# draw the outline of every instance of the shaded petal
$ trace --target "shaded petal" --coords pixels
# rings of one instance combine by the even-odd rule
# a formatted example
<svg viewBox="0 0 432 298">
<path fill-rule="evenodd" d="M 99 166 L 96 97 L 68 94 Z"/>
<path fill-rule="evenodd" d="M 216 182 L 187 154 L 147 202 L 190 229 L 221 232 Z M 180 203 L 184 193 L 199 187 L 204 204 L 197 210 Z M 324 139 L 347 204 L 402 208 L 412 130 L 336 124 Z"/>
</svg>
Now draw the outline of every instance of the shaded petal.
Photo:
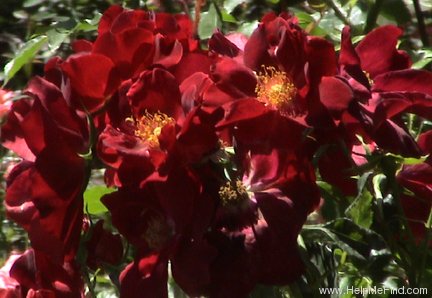
<svg viewBox="0 0 432 298">
<path fill-rule="evenodd" d="M 214 121 L 202 113 L 202 111 L 198 109 L 193 109 L 187 116 L 177 137 L 177 141 L 175 145 L 174 159 L 182 160 L 187 163 L 198 163 L 205 157 L 216 151 L 219 145 L 218 142 L 219 140 L 214 127 Z"/>
<path fill-rule="evenodd" d="M 210 273 L 210 267 L 217 253 L 216 249 L 210 245 L 205 240 L 195 239 L 189 239 L 191 240 L 186 239 L 184 244 L 177 249 L 172 259 L 172 273 L 176 282 L 188 295 L 195 296 L 199 296 L 206 292 L 211 280 Z"/>
<path fill-rule="evenodd" d="M 8 189 L 5 201 L 7 214 L 26 229 L 32 242 L 33 248 L 51 255 L 53 260 L 62 260 L 64 256 L 68 258 L 74 258 L 79 242 L 80 232 L 82 224 L 83 201 L 81 192 L 84 176 L 84 162 L 79 157 L 74 158 L 59 155 L 52 151 L 44 150 L 38 157 L 36 164 L 25 162 L 18 165 L 11 173 L 8 178 Z M 58 163 L 68 168 L 68 173 L 64 172 L 63 168 L 59 170 Z"/>
<path fill-rule="evenodd" d="M 419 146 L 422 150 L 424 154 L 431 154 L 432 152 L 432 130 L 430 130 L 421 134 L 420 135 L 417 142 Z"/>
<path fill-rule="evenodd" d="M 72 45 L 72 48 L 75 53 L 86 52 L 91 52 L 93 48 L 93 43 L 87 40 L 83 39 L 80 39 L 73 41 L 71 47 Z"/>
<path fill-rule="evenodd" d="M 407 217 L 409 226 L 416 239 L 418 244 L 425 239 L 426 231 L 425 224 L 428 219 L 430 210 L 432 206 L 432 165 L 425 163 L 421 164 L 405 166 L 399 173 L 397 177 L 398 183 L 409 190 L 414 193 L 414 196 L 410 196 L 402 193 L 401 200 L 401 204 L 406 217 Z"/>
<path fill-rule="evenodd" d="M 152 113 L 161 112 L 175 119 L 177 119 L 183 115 L 181 104 L 181 97 L 178 84 L 176 79 L 172 74 L 165 70 L 160 68 L 156 68 L 150 71 L 143 71 L 136 82 L 132 85 L 127 94 L 134 115 L 139 118 L 146 112 Z"/>
<path fill-rule="evenodd" d="M 161 298 L 168 298 L 168 292 L 167 287 L 168 277 L 167 262 L 156 257 L 156 264 L 154 256 L 150 256 L 140 260 L 138 264 L 135 262 L 128 265 L 126 267 L 120 274 L 120 285 L 121 283 L 120 293 L 121 297 L 128 298 L 147 298 L 145 297 L 154 298 L 154 297 Z"/>
<path fill-rule="evenodd" d="M 184 53 L 177 65 L 172 72 L 180 83 L 181 83 L 185 80 L 191 76 L 193 76 L 197 73 L 209 74 L 210 72 L 211 66 L 213 62 L 211 58 L 205 53 L 197 52 L 192 53 Z"/>
<path fill-rule="evenodd" d="M 99 35 L 93 46 L 93 53 L 101 54 L 111 59 L 119 73 L 123 78 L 127 78 L 133 75 L 138 70 L 146 68 L 153 62 L 154 51 L 154 36 L 152 32 L 148 30 L 140 28 L 130 28 L 114 35 L 111 31 L 106 32 L 105 34 Z"/>
<path fill-rule="evenodd" d="M 49 257 L 42 253 L 29 249 L 18 258 L 13 265 L 10 272 L 11 276 L 17 280 L 23 288 L 24 293 L 28 290 L 27 297 L 49 297 L 80 298 L 84 296 L 83 282 L 79 271 L 75 264 L 66 262 L 61 264 L 53 263 Z"/>
<path fill-rule="evenodd" d="M 390 119 L 403 113 L 413 113 L 428 119 L 432 118 L 432 96 L 426 95 L 422 93 L 410 92 L 381 92 L 378 97 L 375 98 L 374 104 L 376 105 L 374 115 L 375 125 L 379 125 L 386 119 Z"/>
<path fill-rule="evenodd" d="M 267 39 L 265 30 L 264 25 L 260 24 L 257 29 L 253 32 L 245 46 L 244 53 L 244 64 L 253 70 L 259 70 L 262 65 L 271 65 L 271 59 L 269 54 L 267 50 L 269 45 Z"/>
<path fill-rule="evenodd" d="M 396 91 L 415 92 L 424 93 L 432 96 L 432 84 L 429 82 L 432 82 L 432 73 L 427 71 L 421 70 L 410 69 L 408 70 L 393 71 L 381 75 L 374 78 L 374 82 L 373 91 L 381 92 L 392 91 Z"/>
<path fill-rule="evenodd" d="M 104 105 L 106 98 L 110 96 L 114 91 L 118 84 L 117 80 L 113 72 L 114 66 L 113 62 L 107 57 L 103 55 L 94 53 L 81 53 L 79 54 L 71 55 L 61 66 L 63 70 L 68 76 L 72 88 L 81 98 L 72 97 L 73 105 L 78 108 L 82 108 L 83 106 L 90 111 L 94 111 Z"/>
<path fill-rule="evenodd" d="M 237 62 L 233 58 L 224 57 L 219 60 L 215 65 L 211 72 L 211 78 L 220 89 L 236 98 L 249 97 L 255 96 L 255 89 L 257 84 L 257 80 L 255 75 L 252 70 Z"/>
<path fill-rule="evenodd" d="M 119 185 L 116 186 L 135 185 L 139 185 L 155 171 L 157 166 L 161 163 L 160 158 L 166 156 L 161 152 L 151 151 L 147 144 L 141 141 L 136 137 L 122 132 L 114 128 L 108 124 L 104 131 L 100 134 L 97 147 L 98 149 L 98 154 L 102 161 L 116 171 Z"/>
<path fill-rule="evenodd" d="M 298 85 L 304 84 L 303 80 L 304 66 L 306 62 L 306 53 L 305 49 L 306 45 L 306 37 L 303 32 L 299 28 L 289 29 L 284 26 L 279 29 L 280 38 L 275 54 L 278 61 L 282 66 L 282 70 L 286 72 Z"/>
<path fill-rule="evenodd" d="M 225 111 L 225 115 L 223 119 L 217 125 L 218 128 L 230 125 L 232 125 L 241 121 L 249 120 L 260 116 L 267 112 L 267 110 L 264 105 L 260 102 L 253 98 L 249 98 L 245 99 L 242 99 L 230 102 L 224 105 L 223 107 Z"/>
<path fill-rule="evenodd" d="M 320 81 L 321 77 L 326 76 L 331 76 L 337 74 L 337 65 L 336 54 L 334 49 L 334 45 L 328 41 L 322 38 L 316 37 L 309 37 L 308 40 L 306 50 L 308 62 L 308 67 L 307 72 L 309 80 L 311 85 L 316 86 Z M 304 64 L 298 65 L 299 71 L 304 69 Z"/>
<path fill-rule="evenodd" d="M 421 151 L 414 139 L 404 130 L 392 121 L 390 120 L 386 120 L 377 128 L 373 134 L 373 138 L 377 145 L 382 148 L 389 151 L 403 156 L 420 157 L 421 155 Z"/>
<path fill-rule="evenodd" d="M 421 164 L 405 166 L 402 171 L 400 171 L 397 177 L 398 182 L 404 187 L 408 188 L 411 191 L 420 197 L 430 199 L 432 194 L 432 166 L 426 163 Z"/>
<path fill-rule="evenodd" d="M 353 174 L 352 170 L 353 164 L 350 158 L 344 150 L 338 146 L 330 146 L 320 157 L 318 162 L 319 166 L 319 171 L 321 176 L 323 180 L 337 187 L 346 195 L 355 195 L 357 192 L 357 185 L 356 180 L 352 178 Z"/>
<path fill-rule="evenodd" d="M 104 12 L 100 20 L 98 28 L 98 35 L 102 35 L 104 33 L 109 31 L 115 19 L 122 13 L 124 9 L 121 6 L 117 5 L 112 5 Z"/>
<path fill-rule="evenodd" d="M 259 282 L 273 284 L 287 284 L 299 278 L 304 271 L 304 266 L 299 254 L 297 247 L 297 236 L 306 218 L 306 210 L 303 210 L 287 197 L 280 193 L 278 194 L 258 193 L 256 196 L 257 203 L 265 221 L 259 221 L 255 227 L 255 239 L 250 248 L 257 264 L 259 276 Z"/>
<path fill-rule="evenodd" d="M 22 100 L 14 102 L 12 106 L 11 111 L 8 116 L 6 123 L 3 124 L 1 128 L 1 141 L 3 146 L 15 152 L 19 156 L 24 159 L 30 161 L 35 161 L 35 156 L 32 150 L 27 143 L 25 137 L 25 131 L 22 126 L 23 119 L 31 112 L 32 105 L 32 101 L 22 99 Z"/>
<path fill-rule="evenodd" d="M 245 246 L 245 235 L 242 233 L 231 233 L 227 235 L 220 232 L 215 232 L 209 235 L 209 243 L 217 249 L 218 253 L 211 266 L 211 282 L 208 288 L 208 297 L 231 297 L 246 298 L 253 289 L 257 283 L 256 276 L 253 265 L 253 261 Z"/>
<path fill-rule="evenodd" d="M 345 26 L 342 31 L 341 42 L 341 47 L 339 57 L 339 63 L 343 65 L 360 65 L 360 59 L 355 50 L 351 40 L 351 30 L 349 26 Z"/>
<path fill-rule="evenodd" d="M 99 220 L 93 227 L 90 238 L 85 245 L 88 254 L 87 259 L 87 266 L 95 270 L 104 263 L 107 263 L 114 266 L 119 264 L 123 256 L 123 245 L 119 234 L 114 234 L 104 229 L 103 225 L 105 220 Z M 108 246 L 110 249 L 106 249 Z"/>
<path fill-rule="evenodd" d="M 227 56 L 233 58 L 237 56 L 240 52 L 240 49 L 233 43 L 228 39 L 218 30 L 210 37 L 209 42 L 208 41 L 210 51 L 213 51 L 221 55 Z"/>
<path fill-rule="evenodd" d="M 29 84 L 27 91 L 34 95 L 41 102 L 41 108 L 45 109 L 44 113 L 48 113 L 50 115 L 42 115 L 53 121 L 55 127 L 60 131 L 55 133 L 55 135 L 60 134 L 64 140 L 74 151 L 82 153 L 86 151 L 88 146 L 87 141 L 89 134 L 86 120 L 78 116 L 75 110 L 68 106 L 59 89 L 53 84 L 39 77 L 35 77 Z M 54 135 L 52 136 L 45 136 L 46 139 L 53 139 Z M 28 129 L 34 133 L 36 132 L 29 127 Z M 45 126 L 49 126 L 51 124 L 45 124 Z"/>
<path fill-rule="evenodd" d="M 323 77 L 319 86 L 319 92 L 321 101 L 324 105 L 334 116 L 339 117 L 343 111 L 347 110 L 350 104 L 353 100 L 353 93 L 351 88 L 345 83 L 341 80 L 335 77 Z"/>
</svg>

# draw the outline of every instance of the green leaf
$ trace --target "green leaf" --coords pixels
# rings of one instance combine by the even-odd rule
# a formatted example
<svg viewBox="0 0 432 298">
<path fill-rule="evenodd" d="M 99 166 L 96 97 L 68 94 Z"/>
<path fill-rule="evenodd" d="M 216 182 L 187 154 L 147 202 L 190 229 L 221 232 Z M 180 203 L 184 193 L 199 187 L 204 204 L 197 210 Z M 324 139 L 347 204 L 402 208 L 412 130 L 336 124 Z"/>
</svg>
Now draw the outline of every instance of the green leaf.
<svg viewBox="0 0 432 298">
<path fill-rule="evenodd" d="M 35 14 L 31 14 L 31 20 L 38 22 L 55 18 L 57 15 L 58 14 L 47 12 L 49 11 L 41 11 Z"/>
<path fill-rule="evenodd" d="M 419 158 L 409 157 L 405 157 L 395 154 L 391 153 L 387 153 L 386 156 L 389 156 L 394 158 L 400 163 L 404 165 L 414 165 L 419 164 L 425 162 L 429 155 L 423 156 L 422 156 Z"/>
<path fill-rule="evenodd" d="M 352 219 L 355 223 L 362 227 L 367 228 L 371 226 L 373 219 L 373 212 L 372 205 L 373 197 L 366 187 L 365 187 L 369 177 L 373 172 L 368 172 L 360 176 L 357 182 L 358 186 L 358 195 L 352 203 L 345 212 L 345 215 Z"/>
<path fill-rule="evenodd" d="M 245 2 L 245 0 L 225 0 L 223 4 L 224 9 L 229 12 L 232 12 L 236 7 Z"/>
<path fill-rule="evenodd" d="M 432 50 L 428 49 L 418 50 L 418 54 L 420 54 L 420 59 L 412 65 L 412 68 L 417 69 L 421 69 L 428 65 L 428 64 L 432 62 Z"/>
<path fill-rule="evenodd" d="M 52 52 L 56 51 L 69 35 L 70 31 L 58 29 L 51 29 L 46 32 L 46 34 L 48 38 L 48 44 L 51 52 Z"/>
<path fill-rule="evenodd" d="M 303 12 L 304 11 L 298 11 L 300 12 L 296 12 L 295 15 L 298 19 L 300 25 L 306 24 L 306 25 L 310 23 L 315 22 L 315 20 L 314 18 L 311 14 Z"/>
<path fill-rule="evenodd" d="M 212 3 L 209 8 L 210 9 L 206 12 L 202 13 L 201 18 L 198 29 L 198 33 L 201 39 L 207 39 L 211 37 L 216 28 L 220 28 L 221 26 L 221 21 L 214 3 Z"/>
<path fill-rule="evenodd" d="M 4 85 L 6 85 L 9 80 L 14 77 L 15 74 L 26 64 L 30 62 L 34 58 L 37 53 L 48 41 L 48 36 L 42 35 L 34 38 L 26 42 L 22 48 L 18 52 L 14 58 L 4 67 L 4 71 L 5 77 Z"/>
<path fill-rule="evenodd" d="M 346 197 L 341 194 L 337 189 L 330 184 L 323 181 L 317 181 L 317 185 L 319 186 L 320 192 L 324 202 L 320 209 L 320 212 L 324 219 L 328 220 L 332 220 L 338 217 L 343 217 L 346 206 Z"/>
<path fill-rule="evenodd" d="M 387 1 L 383 1 L 383 4 L 380 11 L 380 14 L 388 19 L 396 22 L 399 24 L 404 24 L 408 22 L 410 22 L 412 17 L 409 10 L 403 0 L 385 0 Z"/>
<path fill-rule="evenodd" d="M 364 261 L 367 259 L 363 255 L 358 252 L 349 245 L 346 244 L 343 239 L 339 238 L 339 236 L 331 230 L 324 225 L 322 226 L 304 226 L 302 234 L 305 239 L 315 239 L 315 241 L 320 241 L 326 243 L 331 243 L 336 245 L 346 252 L 351 256 Z"/>
<path fill-rule="evenodd" d="M 255 287 L 251 293 L 250 292 L 249 298 L 259 298 L 263 297 L 276 298 L 283 298 L 283 294 L 280 291 L 278 287 L 273 286 L 261 285 L 260 284 L 256 286 Z"/>
<path fill-rule="evenodd" d="M 221 13 L 222 17 L 222 21 L 225 22 L 233 23 L 237 23 L 237 22 L 236 18 L 227 12 L 223 10 L 222 11 Z"/>
<path fill-rule="evenodd" d="M 25 2 L 24 0 L 23 6 L 24 8 L 28 8 L 36 6 L 41 4 L 46 0 L 26 0 Z"/>
<path fill-rule="evenodd" d="M 386 181 L 387 177 L 383 174 L 378 174 L 374 176 L 372 180 L 374 192 L 377 199 L 383 199 L 383 195 L 381 191 L 381 184 Z"/>
<path fill-rule="evenodd" d="M 354 201 L 348 208 L 346 211 L 346 215 L 350 218 L 357 224 L 363 227 L 368 228 L 372 225 L 373 217 L 372 205 L 373 197 L 369 191 L 365 191 L 361 196 L 357 197 Z"/>
<path fill-rule="evenodd" d="M 89 23 L 87 22 L 79 22 L 74 29 L 75 32 L 80 32 L 78 31 L 86 32 L 93 31 L 97 29 L 97 26 Z"/>
<path fill-rule="evenodd" d="M 365 187 L 369 177 L 372 173 L 373 172 L 367 172 L 360 176 L 357 182 L 357 188 L 358 190 L 357 197 L 361 196 Z"/>
<path fill-rule="evenodd" d="M 237 30 L 238 32 L 247 35 L 245 36 L 250 36 L 253 32 L 258 26 L 259 22 L 256 20 L 252 22 L 246 22 L 241 25 Z"/>
<path fill-rule="evenodd" d="M 390 253 L 385 242 L 381 236 L 370 229 L 359 226 L 353 221 L 347 218 L 339 218 L 322 225 L 306 225 L 303 227 L 302 234 L 305 243 L 313 243 L 320 242 L 335 245 L 347 253 L 350 257 L 363 262 L 369 262 L 373 259 L 378 259 L 389 255 Z"/>
<path fill-rule="evenodd" d="M 77 24 L 73 30 L 75 32 L 81 32 L 79 31 L 86 32 L 93 31 L 97 30 L 100 19 L 102 15 L 100 14 L 96 14 L 93 19 L 90 20 L 90 19 L 83 21 Z"/>
<path fill-rule="evenodd" d="M 336 17 L 335 13 L 332 11 L 330 11 L 324 15 L 319 24 L 319 27 L 323 29 L 327 32 L 327 34 L 333 41 L 340 42 L 341 34 L 342 30 L 345 25 L 340 19 Z"/>
<path fill-rule="evenodd" d="M 100 214 L 107 212 L 109 210 L 103 204 L 100 200 L 103 195 L 108 194 L 116 190 L 112 188 L 106 188 L 108 187 L 97 185 L 99 186 L 93 186 L 88 188 L 84 193 L 84 210 L 93 215 Z"/>
</svg>

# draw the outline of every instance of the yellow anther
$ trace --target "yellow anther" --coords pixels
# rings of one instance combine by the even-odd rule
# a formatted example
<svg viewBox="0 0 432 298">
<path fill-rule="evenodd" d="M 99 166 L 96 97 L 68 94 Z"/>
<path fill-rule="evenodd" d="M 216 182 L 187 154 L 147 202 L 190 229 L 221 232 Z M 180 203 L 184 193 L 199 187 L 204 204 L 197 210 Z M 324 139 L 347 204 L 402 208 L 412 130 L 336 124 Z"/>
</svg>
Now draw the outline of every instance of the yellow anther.
<svg viewBox="0 0 432 298">
<path fill-rule="evenodd" d="M 219 194 L 221 201 L 222 205 L 225 207 L 231 205 L 236 205 L 241 202 L 248 198 L 246 188 L 240 180 L 236 180 L 235 183 L 227 181 L 225 185 L 221 186 L 219 190 Z"/>
<path fill-rule="evenodd" d="M 255 91 L 257 95 L 257 99 L 267 105 L 273 108 L 283 110 L 289 108 L 295 98 L 297 94 L 297 89 L 285 72 L 276 70 L 274 67 L 263 67 L 263 72 L 258 73 L 258 82 Z"/>
<path fill-rule="evenodd" d="M 147 142 L 151 148 L 155 148 L 159 147 L 159 137 L 161 133 L 164 126 L 168 124 L 174 124 L 175 120 L 163 113 L 159 112 L 152 114 L 146 111 L 142 117 L 138 119 L 128 118 L 126 120 L 134 123 L 136 128 L 135 127 L 134 135 Z"/>
<path fill-rule="evenodd" d="M 374 80 L 371 78 L 370 73 L 369 73 L 365 71 L 363 71 L 363 72 L 368 80 L 369 85 L 372 86 L 374 84 Z"/>
</svg>

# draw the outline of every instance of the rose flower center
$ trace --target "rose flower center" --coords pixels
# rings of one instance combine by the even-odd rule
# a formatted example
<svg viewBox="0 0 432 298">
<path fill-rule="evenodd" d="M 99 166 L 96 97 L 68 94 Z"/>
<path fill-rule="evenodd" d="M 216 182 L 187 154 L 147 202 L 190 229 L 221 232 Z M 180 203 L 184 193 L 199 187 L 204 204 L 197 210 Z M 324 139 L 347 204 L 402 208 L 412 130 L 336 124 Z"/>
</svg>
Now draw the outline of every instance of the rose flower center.
<svg viewBox="0 0 432 298">
<path fill-rule="evenodd" d="M 148 143 L 150 147 L 155 148 L 159 147 L 159 137 L 161 133 L 164 126 L 168 124 L 174 124 L 175 120 L 163 113 L 159 112 L 152 114 L 146 111 L 144 115 L 137 119 L 128 118 L 127 120 L 134 122 L 136 128 L 134 132 L 135 136 L 136 136 Z"/>
<path fill-rule="evenodd" d="M 297 89 L 285 72 L 276 70 L 274 67 L 264 67 L 264 71 L 258 74 L 258 82 L 255 91 L 257 95 L 257 99 L 262 102 L 267 106 L 269 106 L 273 108 L 282 110 L 288 108 L 292 103 L 297 93 Z"/>
<path fill-rule="evenodd" d="M 161 218 L 156 216 L 150 219 L 146 230 L 142 236 L 148 245 L 150 249 L 157 251 L 161 250 L 173 235 L 173 229 L 166 221 Z"/>
<path fill-rule="evenodd" d="M 227 181 L 225 185 L 221 186 L 219 190 L 219 194 L 221 201 L 222 205 L 225 207 L 230 206 L 237 205 L 247 199 L 248 199 L 248 196 L 246 188 L 240 180 L 238 180 L 234 182 Z"/>
</svg>

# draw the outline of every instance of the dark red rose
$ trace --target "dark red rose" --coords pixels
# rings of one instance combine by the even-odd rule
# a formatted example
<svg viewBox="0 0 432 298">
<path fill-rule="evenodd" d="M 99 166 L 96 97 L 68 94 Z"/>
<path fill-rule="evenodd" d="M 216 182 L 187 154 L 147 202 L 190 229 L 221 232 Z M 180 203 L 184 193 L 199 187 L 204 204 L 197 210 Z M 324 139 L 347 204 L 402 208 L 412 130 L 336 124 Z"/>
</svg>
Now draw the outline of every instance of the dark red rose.
<svg viewBox="0 0 432 298">
<path fill-rule="evenodd" d="M 355 181 L 349 177 L 353 174 L 351 169 L 355 164 L 350 156 L 351 148 L 359 144 L 356 135 L 362 136 L 363 140 L 374 147 L 380 148 L 400 155 L 419 157 L 421 153 L 417 144 L 407 131 L 400 119 L 401 114 L 408 112 L 417 114 L 426 117 L 430 117 L 429 96 L 430 91 L 425 83 L 429 79 L 426 71 L 408 70 L 411 64 L 407 55 L 403 52 L 396 49 L 397 40 L 403 31 L 393 26 L 386 26 L 377 29 L 368 34 L 356 48 L 352 45 L 349 27 L 343 29 L 341 51 L 339 56 L 340 76 L 334 77 L 323 77 L 319 85 L 320 101 L 332 117 L 335 127 L 328 126 L 323 130 L 321 125 L 316 127 L 316 137 L 319 144 L 332 144 L 321 156 L 319 162 L 321 174 L 324 180 L 338 186 L 346 193 L 355 194 Z M 335 148 L 335 141 L 340 144 L 339 149 Z M 336 155 L 340 157 L 337 161 L 333 160 Z"/>
<path fill-rule="evenodd" d="M 82 193 L 86 178 L 86 163 L 80 155 L 88 152 L 89 136 L 86 119 L 69 106 L 58 87 L 42 78 L 37 77 L 28 85 L 27 92 L 30 97 L 21 100 L 14 104 L 11 115 L 2 130 L 2 140 L 4 145 L 21 155 L 25 159 L 14 167 L 7 178 L 7 191 L 5 199 L 6 215 L 27 230 L 33 250 L 18 260 L 12 268 L 11 274 L 30 295 L 39 295 L 46 290 L 50 295 L 60 297 L 80 297 L 82 286 L 78 270 L 73 269 L 73 282 L 66 275 L 62 281 L 63 270 L 69 271 L 62 266 L 73 267 L 76 254 L 78 248 L 83 216 L 83 202 Z M 30 259 L 25 261 L 32 254 L 36 259 L 35 263 Z M 41 277 L 36 279 L 34 274 L 37 270 Z M 24 271 L 23 275 L 17 271 L 18 266 Z"/>
<path fill-rule="evenodd" d="M 167 287 L 168 277 L 168 271 L 167 260 L 162 256 L 156 253 L 139 259 L 127 266 L 120 275 L 120 282 L 121 286 L 120 293 L 121 297 L 131 298 L 152 297 L 168 298 L 168 291 Z"/>
<path fill-rule="evenodd" d="M 93 112 L 103 107 L 107 100 L 114 92 L 119 83 L 118 75 L 115 70 L 115 65 L 110 59 L 103 55 L 96 53 L 80 53 L 71 56 L 63 62 L 60 66 L 67 79 L 67 87 L 70 88 L 69 94 L 70 98 L 65 98 L 71 102 L 75 108 L 88 111 Z"/>
<path fill-rule="evenodd" d="M 200 161 L 201 157 L 217 148 L 217 137 L 211 125 L 202 119 L 207 116 L 197 108 L 190 109 L 187 107 L 183 108 L 178 84 L 174 77 L 168 71 L 157 68 L 151 71 L 144 71 L 136 81 L 127 85 L 128 91 L 119 96 L 119 104 L 125 104 L 124 114 L 130 111 L 129 115 L 125 118 L 115 116 L 115 112 L 110 112 L 111 118 L 116 117 L 116 126 L 108 125 L 99 137 L 99 155 L 104 162 L 111 167 L 114 175 L 113 185 L 138 185 L 146 183 L 146 179 L 155 180 L 166 179 L 167 172 L 171 166 L 177 163 L 184 163 Z M 114 110 L 118 107 L 114 106 Z"/>
<path fill-rule="evenodd" d="M 372 120 L 371 124 L 365 127 L 370 137 L 382 148 L 392 152 L 408 156 L 420 156 L 420 151 L 414 140 L 405 129 L 399 118 L 401 114 L 408 112 L 427 117 L 431 117 L 430 98 L 432 91 L 426 82 L 430 80 L 430 74 L 424 71 L 408 69 L 411 63 L 407 54 L 396 49 L 397 39 L 402 34 L 401 30 L 393 26 L 385 26 L 376 29 L 367 35 L 355 49 L 350 40 L 350 33 L 349 28 L 345 28 L 342 35 L 342 46 L 339 61 L 341 65 L 341 74 L 346 77 L 353 90 L 355 102 L 364 105 L 362 113 L 367 110 Z M 388 134 L 393 135 L 389 139 Z"/>
<path fill-rule="evenodd" d="M 10 270 L 10 275 L 21 285 L 22 296 L 17 297 L 49 297 L 72 298 L 82 298 L 84 295 L 83 283 L 81 279 L 80 272 L 73 263 L 65 262 L 60 264 L 53 262 L 49 256 L 39 252 L 30 249 L 25 252 L 15 261 Z"/>
<path fill-rule="evenodd" d="M 3 145 L 22 155 L 26 160 L 17 165 L 8 178 L 8 188 L 5 202 L 8 215 L 23 226 L 28 232 L 34 248 L 53 254 L 53 259 L 62 259 L 62 255 L 72 259 L 77 248 L 81 225 L 82 213 L 82 188 L 84 183 L 85 169 L 85 161 L 78 155 L 88 152 L 88 133 L 86 121 L 68 106 L 56 86 L 40 78 L 35 78 L 29 85 L 27 89 L 33 99 L 27 99 L 17 102 L 12 111 L 13 115 L 2 129 Z M 51 245 L 45 238 L 52 239 Z M 64 172 L 62 167 L 67 167 L 68 171 Z"/>
<path fill-rule="evenodd" d="M 400 185 L 412 192 L 412 194 L 407 194 L 403 193 L 401 196 L 401 203 L 410 228 L 417 242 L 419 243 L 424 240 L 426 231 L 425 223 L 428 221 L 430 211 L 432 207 L 432 166 L 426 163 L 421 164 L 406 166 L 400 171 L 397 177 L 397 180 Z"/>
<path fill-rule="evenodd" d="M 369 74 L 371 79 L 373 79 L 378 75 L 391 71 L 410 68 L 411 64 L 410 58 L 406 52 L 397 50 L 396 47 L 398 40 L 402 35 L 402 30 L 392 25 L 385 26 L 382 26 L 375 29 L 366 35 L 364 39 L 359 43 L 355 49 L 360 62 L 361 68 Z M 351 61 L 347 59 L 348 64 L 354 64 L 352 60 Z M 344 30 L 349 30 L 345 28 Z"/>
<path fill-rule="evenodd" d="M 335 52 L 331 43 L 316 37 L 309 37 L 298 25 L 296 19 L 286 14 L 279 16 L 268 14 L 263 19 L 261 23 L 251 36 L 244 46 L 244 51 L 217 31 L 210 41 L 211 51 L 225 57 L 216 61 L 211 77 L 218 89 L 227 94 L 233 99 L 249 97 L 255 97 L 269 109 L 277 110 L 285 116 L 297 117 L 316 113 L 316 106 L 319 102 L 318 97 L 318 85 L 322 76 L 336 75 L 337 69 Z M 207 91 L 208 102 L 216 101 L 222 105 L 231 99 L 227 96 L 222 97 L 217 93 L 211 94 Z M 224 102 L 217 98 L 227 98 Z M 242 42 L 237 43 L 242 49 Z M 249 77 L 245 75 L 249 69 Z M 255 75 L 250 71 L 255 71 Z"/>
<path fill-rule="evenodd" d="M 60 261 L 64 258 L 70 260 L 74 258 L 78 246 L 82 222 L 82 187 L 84 176 L 84 162 L 79 158 L 70 158 L 74 155 L 60 155 L 56 152 L 44 150 L 34 163 L 25 161 L 17 165 L 8 177 L 8 186 L 5 201 L 7 215 L 26 229 L 32 242 L 32 247 L 37 250 L 43 251 L 51 256 L 53 260 Z M 68 168 L 67 175 L 58 165 L 60 164 Z"/>
<path fill-rule="evenodd" d="M 116 192 L 104 196 L 102 200 L 111 212 L 113 224 L 126 239 L 138 249 L 134 262 L 128 265 L 123 271 L 120 277 L 121 293 L 125 297 L 137 297 L 137 291 L 142 296 L 143 292 L 153 296 L 156 292 L 161 297 L 167 296 L 167 272 L 168 260 L 172 260 L 172 271 L 184 272 L 191 264 L 190 260 L 185 258 L 184 254 L 189 252 L 189 237 L 184 245 L 185 252 L 177 253 L 179 242 L 189 230 L 195 218 L 192 216 L 193 208 L 199 198 L 199 184 L 187 173 L 179 169 L 179 172 L 169 174 L 168 181 L 149 183 L 141 190 L 123 188 Z"/>
<path fill-rule="evenodd" d="M 432 158 L 431 154 L 432 152 L 432 131 L 430 130 L 420 134 L 417 142 L 422 151 L 423 155 L 425 155 L 429 154 L 429 156 L 427 160 L 428 163 L 431 164 Z"/>
<path fill-rule="evenodd" d="M 92 49 L 93 53 L 101 54 L 111 59 L 117 71 L 123 79 L 130 78 L 152 64 L 155 52 L 155 37 L 152 31 L 144 28 L 134 27 L 118 32 L 108 31 L 102 34 L 100 34 L 94 43 Z"/>
<path fill-rule="evenodd" d="M 87 253 L 88 251 L 87 260 L 87 265 L 91 268 L 95 270 L 99 267 L 105 263 L 112 265 L 118 265 L 123 257 L 123 246 L 120 235 L 112 233 L 104 229 L 103 225 L 105 221 L 101 220 L 95 224 L 90 233 L 91 233 L 90 239 L 86 243 Z"/>
<path fill-rule="evenodd" d="M 297 236 L 308 214 L 317 207 L 319 200 L 313 169 L 307 159 L 300 153 L 303 126 L 271 110 L 265 115 L 251 119 L 233 118 L 220 124 L 225 130 L 232 125 L 236 156 L 228 164 L 231 180 L 221 177 L 220 173 L 214 170 L 217 164 L 211 167 L 196 169 L 203 182 L 202 206 L 196 204 L 195 219 L 202 227 L 194 226 L 195 234 L 190 239 L 194 246 L 193 250 L 200 254 L 189 266 L 195 266 L 199 272 L 208 273 L 209 279 L 200 279 L 192 286 L 197 277 L 188 278 L 183 273 L 179 278 L 181 286 L 193 295 L 206 294 L 212 297 L 246 297 L 257 283 L 274 284 L 286 284 L 298 278 L 304 270 L 297 248 Z M 192 245 L 179 243 L 178 248 L 178 255 L 188 255 Z M 177 272 L 184 272 L 179 259 L 173 258 L 173 264 L 178 261 Z M 253 139 L 247 132 L 254 132 Z"/>
<path fill-rule="evenodd" d="M 22 298 L 21 292 L 21 288 L 19 284 L 15 279 L 10 276 L 10 270 L 15 261 L 22 255 L 19 254 L 11 254 L 4 264 L 0 269 L 0 297 L 5 298 Z"/>
</svg>

